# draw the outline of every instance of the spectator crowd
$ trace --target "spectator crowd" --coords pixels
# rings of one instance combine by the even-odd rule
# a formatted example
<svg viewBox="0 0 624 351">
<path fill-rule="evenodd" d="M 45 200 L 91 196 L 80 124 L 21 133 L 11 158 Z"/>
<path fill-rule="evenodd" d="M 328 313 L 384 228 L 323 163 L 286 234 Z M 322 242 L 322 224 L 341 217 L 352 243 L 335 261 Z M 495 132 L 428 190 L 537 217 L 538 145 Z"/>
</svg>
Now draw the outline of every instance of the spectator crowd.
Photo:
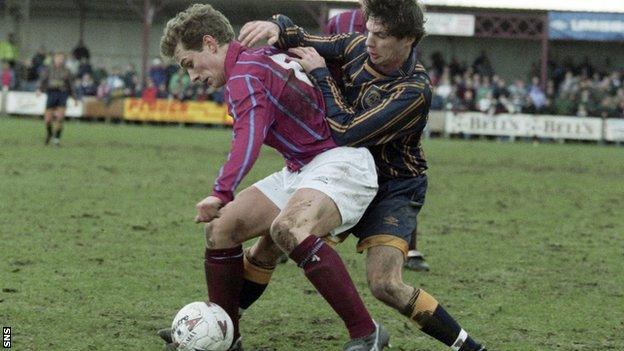
<svg viewBox="0 0 624 351">
<path fill-rule="evenodd" d="M 550 62 L 547 84 L 541 84 L 538 72 L 534 64 L 527 79 L 517 78 L 510 82 L 495 73 L 488 55 L 483 51 L 470 66 L 455 59 L 446 62 L 440 53 L 431 54 L 428 66 L 434 89 L 431 110 L 477 111 L 492 115 L 503 113 L 543 114 L 575 116 L 619 117 L 624 119 L 624 70 L 601 71 L 592 66 L 587 58 L 583 63 L 575 64 L 569 58 L 564 65 Z M 223 94 L 221 90 L 215 90 L 205 84 L 191 84 L 189 76 L 175 64 L 166 65 L 159 58 L 152 60 L 144 83 L 134 65 L 130 64 L 123 69 L 115 67 L 109 70 L 91 65 L 89 51 L 81 41 L 66 60 L 66 66 L 74 76 L 74 93 L 77 97 L 94 96 L 109 104 L 114 98 L 139 97 L 151 102 L 160 99 L 176 99 L 182 101 L 213 101 L 223 104 Z M 26 62 L 2 60 L 0 82 L 4 90 L 36 91 L 41 75 L 51 62 L 53 55 L 42 47 Z"/>
<path fill-rule="evenodd" d="M 609 117 L 624 118 L 624 69 L 600 71 L 590 64 L 588 59 L 576 65 L 569 58 L 564 65 L 549 61 L 548 79 L 545 85 L 541 84 L 537 67 L 533 65 L 528 79 L 517 78 L 512 82 L 508 82 L 494 72 L 490 60 L 483 51 L 471 65 L 461 64 L 455 59 L 447 63 L 440 53 L 433 53 L 430 58 L 429 70 L 434 88 L 431 108 L 435 110 L 470 111 L 477 111 L 492 115 L 503 113 L 546 114 L 553 115 Z"/>
<path fill-rule="evenodd" d="M 140 73 L 133 64 L 129 64 L 123 69 L 117 67 L 107 70 L 102 67 L 94 67 L 90 62 L 90 54 L 88 49 L 80 42 L 66 60 L 66 66 L 74 76 L 73 87 L 73 92 L 76 97 L 94 96 L 109 104 L 114 98 L 133 97 L 142 98 L 148 101 L 154 101 L 158 99 L 176 99 L 182 101 L 214 101 L 218 103 L 223 103 L 223 95 L 221 90 L 215 90 L 204 83 L 198 84 L 192 84 L 188 75 L 177 65 L 165 65 L 158 57 L 152 61 L 144 84 L 140 77 Z M 47 51 L 41 46 L 31 58 L 23 62 L 3 60 L 0 75 L 3 90 L 36 91 L 41 77 L 52 62 L 53 53 Z"/>
</svg>

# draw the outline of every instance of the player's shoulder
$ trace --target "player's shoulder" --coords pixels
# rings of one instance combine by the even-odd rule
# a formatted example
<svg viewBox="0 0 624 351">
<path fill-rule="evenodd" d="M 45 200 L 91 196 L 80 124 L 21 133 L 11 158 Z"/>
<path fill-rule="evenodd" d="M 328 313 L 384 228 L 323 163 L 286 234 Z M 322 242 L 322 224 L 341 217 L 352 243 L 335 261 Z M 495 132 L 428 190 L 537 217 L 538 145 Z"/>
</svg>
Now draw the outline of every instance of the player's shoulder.
<svg viewBox="0 0 624 351">
<path fill-rule="evenodd" d="M 264 46 L 257 48 L 246 48 L 241 51 L 236 64 L 232 72 L 232 76 L 240 75 L 253 76 L 259 79 L 262 79 L 276 70 L 280 66 L 275 64 L 276 57 L 284 56 L 285 60 L 287 56 L 285 52 L 270 46 Z"/>
<path fill-rule="evenodd" d="M 413 89 L 421 91 L 424 90 L 431 90 L 431 81 L 427 71 L 425 67 L 421 63 L 417 61 L 414 65 L 410 73 L 405 76 L 401 81 L 402 82 L 406 83 Z"/>
</svg>

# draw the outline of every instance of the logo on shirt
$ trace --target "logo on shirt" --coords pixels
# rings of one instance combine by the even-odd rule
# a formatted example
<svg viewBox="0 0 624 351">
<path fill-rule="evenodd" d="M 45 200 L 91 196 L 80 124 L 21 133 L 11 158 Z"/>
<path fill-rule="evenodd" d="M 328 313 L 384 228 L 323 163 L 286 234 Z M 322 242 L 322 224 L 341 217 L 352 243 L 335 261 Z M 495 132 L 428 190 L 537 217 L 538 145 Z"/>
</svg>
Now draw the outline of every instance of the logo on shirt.
<svg viewBox="0 0 624 351">
<path fill-rule="evenodd" d="M 372 85 L 372 86 L 368 88 L 366 92 L 364 94 L 362 99 L 362 103 L 364 108 L 369 108 L 374 106 L 378 104 L 382 99 L 382 95 L 383 91 L 379 88 L 376 86 Z"/>
</svg>

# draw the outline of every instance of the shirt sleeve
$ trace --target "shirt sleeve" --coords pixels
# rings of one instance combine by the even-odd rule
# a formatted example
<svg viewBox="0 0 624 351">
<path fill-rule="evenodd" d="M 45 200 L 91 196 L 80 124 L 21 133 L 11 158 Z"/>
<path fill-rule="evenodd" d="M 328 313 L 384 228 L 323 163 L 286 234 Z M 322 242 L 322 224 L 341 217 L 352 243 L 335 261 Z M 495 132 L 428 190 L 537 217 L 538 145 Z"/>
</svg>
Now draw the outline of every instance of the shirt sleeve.
<svg viewBox="0 0 624 351">
<path fill-rule="evenodd" d="M 366 37 L 358 33 L 346 33 L 329 36 L 317 36 L 308 34 L 304 29 L 294 24 L 291 19 L 284 15 L 279 14 L 273 16 L 271 20 L 273 23 L 277 24 L 280 30 L 280 35 L 278 40 L 275 45 L 281 49 L 286 49 L 301 46 L 306 46 L 315 48 L 319 54 L 329 61 L 350 61 L 356 52 L 355 48 L 366 40 Z"/>
<path fill-rule="evenodd" d="M 389 91 L 384 92 L 379 101 L 369 108 L 356 110 L 345 101 L 342 94 L 327 67 L 314 69 L 311 73 L 322 91 L 327 111 L 327 120 L 332 132 L 333 137 L 337 144 L 351 146 L 367 146 L 383 144 L 423 130 L 426 124 L 431 98 L 431 89 L 428 81 L 410 81 L 393 85 Z"/>
<path fill-rule="evenodd" d="M 234 119 L 233 130 L 233 137 L 231 145 L 231 150 L 225 163 L 221 168 L 214 185 L 212 195 L 222 200 L 224 204 L 234 199 L 234 191 L 252 167 L 257 159 L 271 123 L 273 122 L 271 108 L 267 100 L 264 86 L 258 78 L 250 75 L 232 79 L 228 83 L 228 104 L 230 108 L 230 112 Z"/>
</svg>

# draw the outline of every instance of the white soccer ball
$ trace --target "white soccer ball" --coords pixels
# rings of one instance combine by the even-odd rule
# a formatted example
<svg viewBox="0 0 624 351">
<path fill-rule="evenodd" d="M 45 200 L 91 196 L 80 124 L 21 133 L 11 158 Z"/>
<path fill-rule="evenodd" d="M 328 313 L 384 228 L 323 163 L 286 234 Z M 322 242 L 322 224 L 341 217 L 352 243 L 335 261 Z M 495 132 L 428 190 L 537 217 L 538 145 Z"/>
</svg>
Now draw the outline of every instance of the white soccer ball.
<svg viewBox="0 0 624 351">
<path fill-rule="evenodd" d="M 179 344 L 178 350 L 183 351 L 227 351 L 233 342 L 233 324 L 231 319 L 227 313 L 221 307 L 216 304 L 208 302 L 194 302 L 185 306 L 178 312 L 173 321 L 172 326 L 172 338 L 174 342 Z"/>
</svg>

